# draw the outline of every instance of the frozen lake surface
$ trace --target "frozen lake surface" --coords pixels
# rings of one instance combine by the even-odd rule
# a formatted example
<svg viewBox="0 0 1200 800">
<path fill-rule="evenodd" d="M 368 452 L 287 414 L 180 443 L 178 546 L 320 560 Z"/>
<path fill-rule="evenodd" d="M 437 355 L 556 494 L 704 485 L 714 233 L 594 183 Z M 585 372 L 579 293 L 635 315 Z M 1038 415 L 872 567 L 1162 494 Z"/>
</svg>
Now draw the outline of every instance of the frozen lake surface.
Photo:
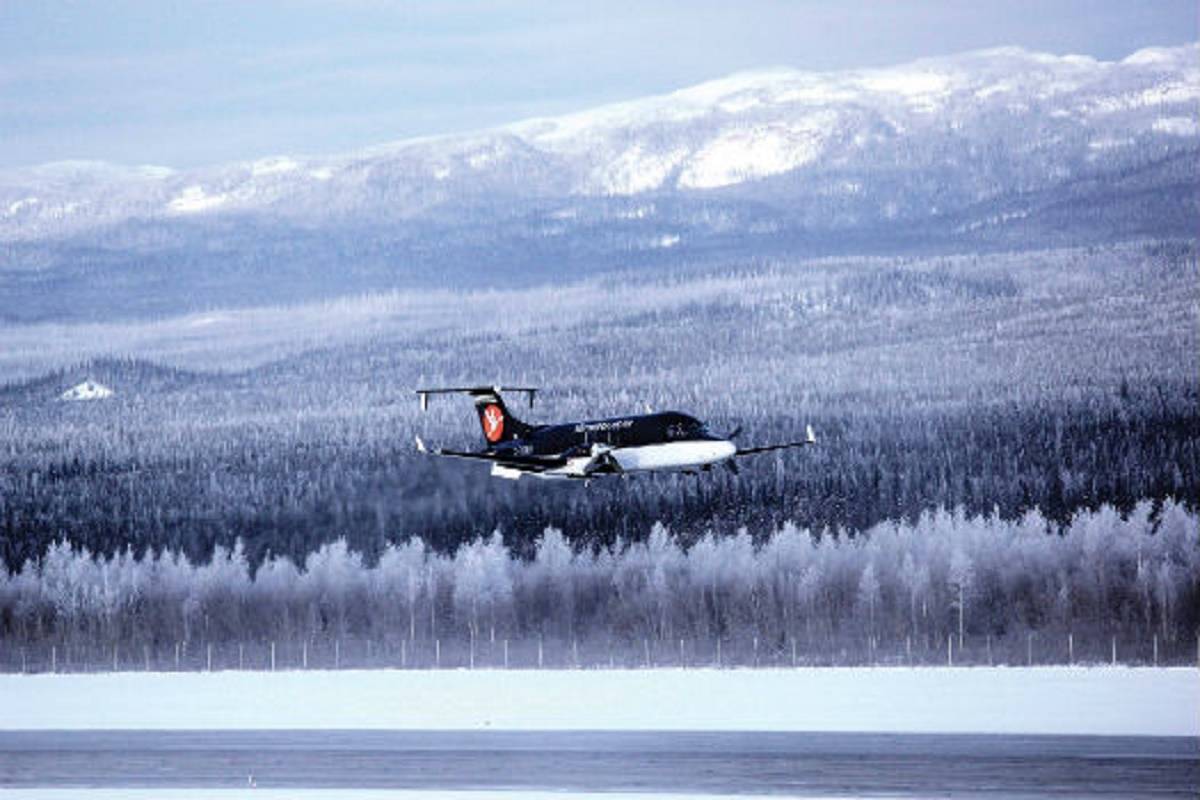
<svg viewBox="0 0 1200 800">
<path fill-rule="evenodd" d="M 453 797 L 461 793 L 552 793 L 559 798 L 590 792 L 616 792 L 618 796 L 662 792 L 680 796 L 766 794 L 802 797 L 892 796 L 901 797 L 1193 797 L 1200 782 L 1200 759 L 1196 740 L 1188 737 L 1136 737 L 728 732 L 338 731 L 242 731 L 49 731 L 0 733 L 0 798 L 199 797 L 372 797 L 377 790 L 404 790 L 412 796 Z"/>
</svg>

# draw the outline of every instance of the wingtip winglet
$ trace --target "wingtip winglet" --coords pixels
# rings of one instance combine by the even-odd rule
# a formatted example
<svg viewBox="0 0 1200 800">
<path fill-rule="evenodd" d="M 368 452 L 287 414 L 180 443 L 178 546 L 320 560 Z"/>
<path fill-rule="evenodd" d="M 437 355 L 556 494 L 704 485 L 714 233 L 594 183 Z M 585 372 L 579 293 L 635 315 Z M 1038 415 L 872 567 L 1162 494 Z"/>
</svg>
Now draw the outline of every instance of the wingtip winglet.
<svg viewBox="0 0 1200 800">
<path fill-rule="evenodd" d="M 806 441 L 810 444 L 816 444 L 816 439 L 815 434 L 811 424 L 806 426 Z"/>
<path fill-rule="evenodd" d="M 415 441 L 416 447 L 418 452 L 422 454 L 427 454 L 428 452 L 427 448 L 420 436 L 415 436 Z"/>
</svg>

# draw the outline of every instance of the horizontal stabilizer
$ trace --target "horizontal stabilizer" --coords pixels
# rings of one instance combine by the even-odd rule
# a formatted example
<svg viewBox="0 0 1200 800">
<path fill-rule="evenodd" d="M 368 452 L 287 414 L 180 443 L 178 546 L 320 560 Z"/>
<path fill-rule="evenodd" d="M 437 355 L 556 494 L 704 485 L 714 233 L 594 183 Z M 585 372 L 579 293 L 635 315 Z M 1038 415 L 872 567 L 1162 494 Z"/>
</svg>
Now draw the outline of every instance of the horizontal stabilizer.
<svg viewBox="0 0 1200 800">
<path fill-rule="evenodd" d="M 535 393 L 540 390 L 536 387 L 520 387 L 493 385 L 491 386 L 422 388 L 414 391 L 419 397 L 422 410 L 427 410 L 430 395 L 443 394 L 463 394 L 474 397 L 497 396 L 502 392 L 510 392 L 525 393 L 528 398 L 529 407 L 533 408 Z"/>
</svg>

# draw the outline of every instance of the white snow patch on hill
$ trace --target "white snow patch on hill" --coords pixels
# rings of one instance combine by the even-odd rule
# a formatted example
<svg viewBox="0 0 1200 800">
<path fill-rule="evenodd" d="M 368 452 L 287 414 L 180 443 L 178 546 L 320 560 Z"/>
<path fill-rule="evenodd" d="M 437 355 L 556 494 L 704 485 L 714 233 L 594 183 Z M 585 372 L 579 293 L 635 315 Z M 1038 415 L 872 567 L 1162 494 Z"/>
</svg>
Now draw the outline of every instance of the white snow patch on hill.
<svg viewBox="0 0 1200 800">
<path fill-rule="evenodd" d="M 630 195 L 659 188 L 670 174 L 690 152 L 685 148 L 676 148 L 663 152 L 656 152 L 638 143 L 624 151 L 609 163 L 603 165 L 593 178 L 593 182 L 602 192 L 613 195 Z"/>
<path fill-rule="evenodd" d="M 65 401 L 81 401 L 103 399 L 113 396 L 113 390 L 95 381 L 89 379 L 63 392 L 59 397 Z"/>
<path fill-rule="evenodd" d="M 824 113 L 803 118 L 792 123 L 761 125 L 746 129 L 736 128 L 724 132 L 704 146 L 691 160 L 679 179 L 679 186 L 698 189 L 720 187 L 783 173 L 815 161 L 821 153 L 824 133 L 836 123 L 836 114 Z"/>
<path fill-rule="evenodd" d="M 1156 47 L 1148 47 L 1137 51 L 1123 59 L 1121 63 L 1131 65 L 1159 67 L 1172 65 L 1176 63 L 1183 57 L 1191 56 L 1194 61 L 1195 54 L 1194 46 L 1186 46 L 1182 48 Z"/>
<path fill-rule="evenodd" d="M 281 174 L 299 170 L 300 164 L 291 158 L 281 156 L 258 160 L 251 164 L 251 176 L 259 176 Z"/>
<path fill-rule="evenodd" d="M 0 675 L 0 696 L 5 700 L 0 729 L 393 729 L 791 731 L 1141 735 L 1200 736 L 1200 670 L 1189 668 L 974 668 L 884 668 L 561 670 L 332 671 Z"/>
<path fill-rule="evenodd" d="M 169 210 L 178 213 L 194 213 L 209 210 L 221 206 L 228 200 L 228 196 L 224 194 L 210 195 L 198 184 L 184 189 L 182 193 L 173 199 L 169 204 Z"/>
<path fill-rule="evenodd" d="M 41 203 L 38 197 L 27 197 L 11 203 L 8 208 L 7 215 L 12 216 L 19 213 L 24 209 L 31 208 Z"/>
<path fill-rule="evenodd" d="M 929 107 L 936 98 L 948 94 L 951 88 L 952 82 L 949 76 L 938 72 L 925 70 L 907 70 L 899 68 L 867 72 L 858 81 L 859 85 L 871 92 L 900 96 L 924 107 Z"/>
</svg>

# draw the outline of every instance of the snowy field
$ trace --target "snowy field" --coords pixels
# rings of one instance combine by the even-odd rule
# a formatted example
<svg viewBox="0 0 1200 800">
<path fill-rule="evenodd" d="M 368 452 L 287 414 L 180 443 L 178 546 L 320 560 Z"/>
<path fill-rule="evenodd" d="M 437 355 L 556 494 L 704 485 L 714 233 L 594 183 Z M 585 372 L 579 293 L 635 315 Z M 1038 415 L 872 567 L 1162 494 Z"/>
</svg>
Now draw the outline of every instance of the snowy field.
<svg viewBox="0 0 1200 800">
<path fill-rule="evenodd" d="M 746 731 L 1047 734 L 1200 736 L 1200 670 L 1189 668 L 835 668 L 739 670 L 459 671 L 352 671 L 0 675 L 0 730 L 180 730 L 287 729 Z"/>
<path fill-rule="evenodd" d="M 742 794 L 732 795 L 657 793 L 617 793 L 607 792 L 585 793 L 554 791 L 518 791 L 474 790 L 446 791 L 381 789 L 377 790 L 335 788 L 329 789 L 200 789 L 134 789 L 122 787 L 118 789 L 91 789 L 65 788 L 0 790 L 0 800 L 236 800 L 241 797 L 256 800 L 483 800 L 490 797 L 512 797 L 524 800 L 689 800 L 694 797 L 709 800 L 734 800 L 747 796 Z M 788 795 L 806 800 L 821 800 L 815 795 Z"/>
</svg>

